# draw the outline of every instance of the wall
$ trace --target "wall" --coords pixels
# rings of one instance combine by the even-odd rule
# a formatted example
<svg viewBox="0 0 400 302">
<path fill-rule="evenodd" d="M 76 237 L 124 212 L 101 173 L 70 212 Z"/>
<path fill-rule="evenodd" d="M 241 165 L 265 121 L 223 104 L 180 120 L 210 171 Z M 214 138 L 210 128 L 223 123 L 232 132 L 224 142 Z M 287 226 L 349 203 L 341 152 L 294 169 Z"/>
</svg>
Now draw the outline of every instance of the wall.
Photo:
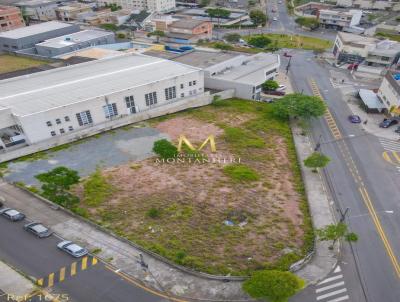
<svg viewBox="0 0 400 302">
<path fill-rule="evenodd" d="M 215 78 L 206 77 L 205 80 L 205 87 L 210 89 L 221 90 L 234 90 L 234 96 L 239 98 L 248 99 L 252 99 L 253 92 L 252 94 L 253 85 L 248 85 L 231 81 L 224 80 Z"/>
</svg>

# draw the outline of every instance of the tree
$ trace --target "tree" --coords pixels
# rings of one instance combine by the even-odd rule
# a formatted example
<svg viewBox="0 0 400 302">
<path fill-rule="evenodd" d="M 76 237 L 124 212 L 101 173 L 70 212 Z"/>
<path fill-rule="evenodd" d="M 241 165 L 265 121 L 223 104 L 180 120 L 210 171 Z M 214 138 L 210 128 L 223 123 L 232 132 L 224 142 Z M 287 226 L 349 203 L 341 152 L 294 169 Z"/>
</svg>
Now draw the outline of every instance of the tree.
<svg viewBox="0 0 400 302">
<path fill-rule="evenodd" d="M 270 40 L 267 36 L 261 35 L 255 35 L 257 36 L 253 36 L 248 39 L 248 44 L 249 44 L 255 47 L 260 48 L 264 48 L 269 44 L 271 43 L 271 38 Z"/>
<path fill-rule="evenodd" d="M 178 154 L 178 151 L 176 147 L 172 143 L 165 139 L 161 139 L 154 142 L 153 148 L 153 152 L 160 156 L 160 157 L 164 159 L 173 158 Z"/>
<path fill-rule="evenodd" d="M 159 41 L 160 37 L 164 37 L 165 36 L 165 32 L 160 30 L 156 30 L 147 34 L 148 37 L 155 36 L 156 36 L 156 40 L 157 38 L 156 42 L 159 43 Z"/>
<path fill-rule="evenodd" d="M 218 27 L 220 27 L 220 19 L 223 18 L 227 18 L 230 16 L 231 12 L 225 9 L 221 8 L 211 8 L 206 10 L 207 13 L 211 19 L 211 22 L 213 18 L 217 18 L 218 22 Z"/>
<path fill-rule="evenodd" d="M 262 88 L 264 91 L 268 91 L 275 90 L 279 87 L 279 85 L 276 81 L 272 80 L 268 80 L 266 81 L 262 84 Z"/>
<path fill-rule="evenodd" d="M 50 200 L 67 208 L 73 208 L 80 201 L 77 197 L 68 192 L 71 186 L 79 182 L 80 178 L 77 171 L 72 170 L 62 166 L 54 169 L 48 172 L 36 175 L 35 178 L 39 180 L 42 184 L 41 188 L 42 190 L 41 195 Z"/>
<path fill-rule="evenodd" d="M 263 11 L 259 10 L 252 10 L 249 15 L 252 22 L 255 26 L 265 26 L 265 25 L 267 21 L 267 17 L 265 13 Z"/>
<path fill-rule="evenodd" d="M 326 104 L 318 97 L 305 95 L 298 93 L 289 94 L 280 99 L 279 102 L 273 103 L 273 110 L 272 112 L 276 117 L 286 119 L 290 117 L 298 117 L 308 119 L 313 117 L 317 117 L 322 116 L 325 112 L 326 108 Z"/>
<path fill-rule="evenodd" d="M 301 289 L 302 289 L 304 285 L 304 281 L 292 273 L 274 270 L 264 270 L 256 272 L 247 280 L 243 284 L 243 290 L 247 293 L 253 298 L 258 299 L 266 299 L 271 302 L 286 302 L 292 296 Z"/>
<path fill-rule="evenodd" d="M 336 241 L 342 238 L 349 242 L 354 242 L 358 241 L 358 237 L 357 234 L 348 231 L 348 228 L 346 224 L 342 222 L 340 222 L 336 224 L 332 224 L 328 225 L 321 229 L 317 229 L 316 231 L 317 235 L 321 241 L 333 241 L 333 242 L 330 248 L 334 246 Z"/>
<path fill-rule="evenodd" d="M 236 43 L 240 41 L 241 37 L 241 35 L 237 33 L 231 33 L 224 35 L 224 39 L 229 42 L 232 43 Z"/>
<path fill-rule="evenodd" d="M 299 17 L 294 21 L 298 24 L 302 26 L 306 27 L 310 29 L 315 29 L 319 27 L 319 22 L 316 18 L 304 17 Z"/>
<path fill-rule="evenodd" d="M 314 152 L 308 157 L 304 160 L 304 165 L 309 168 L 312 168 L 314 172 L 318 168 L 322 168 L 326 166 L 330 161 L 330 158 L 321 153 L 317 152 Z"/>
</svg>

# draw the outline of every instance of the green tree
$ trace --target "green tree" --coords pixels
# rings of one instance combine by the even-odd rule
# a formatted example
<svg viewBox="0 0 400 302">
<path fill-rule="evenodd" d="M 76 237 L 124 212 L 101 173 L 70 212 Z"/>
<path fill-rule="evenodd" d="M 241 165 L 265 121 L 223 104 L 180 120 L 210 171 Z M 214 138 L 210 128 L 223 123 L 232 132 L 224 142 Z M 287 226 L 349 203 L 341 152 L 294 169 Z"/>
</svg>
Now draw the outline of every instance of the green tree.
<svg viewBox="0 0 400 302">
<path fill-rule="evenodd" d="M 310 29 L 315 29 L 319 27 L 319 22 L 316 18 L 304 17 L 299 17 L 294 21 L 298 24 L 302 26 L 306 27 Z"/>
<path fill-rule="evenodd" d="M 50 200 L 67 208 L 72 208 L 79 203 L 79 199 L 75 196 L 68 192 L 71 186 L 79 182 L 80 178 L 77 171 L 72 170 L 62 166 L 54 169 L 48 172 L 39 174 L 34 177 L 42 183 L 41 189 L 42 191 L 41 195 Z"/>
<path fill-rule="evenodd" d="M 336 241 L 343 238 L 347 241 L 351 242 L 355 242 L 359 240 L 357 234 L 348 231 L 348 228 L 346 224 L 342 222 L 340 222 L 336 224 L 332 224 L 328 225 L 321 229 L 317 229 L 316 232 L 317 235 L 321 241 L 333 241 L 331 248 L 334 246 Z"/>
<path fill-rule="evenodd" d="M 265 25 L 267 21 L 267 17 L 265 13 L 263 11 L 259 10 L 252 10 L 249 15 L 252 22 L 255 26 L 265 26 Z"/>
<path fill-rule="evenodd" d="M 255 272 L 250 278 L 243 283 L 243 290 L 247 293 L 253 298 L 258 299 L 264 299 L 270 302 L 286 302 L 292 296 L 297 292 L 304 287 L 304 281 L 292 273 L 274 270 L 264 270 Z"/>
<path fill-rule="evenodd" d="M 165 32 L 160 30 L 156 30 L 147 34 L 148 37 L 155 36 L 156 36 L 156 42 L 159 43 L 159 41 L 160 37 L 164 37 L 165 36 Z"/>
<path fill-rule="evenodd" d="M 325 112 L 326 108 L 326 104 L 318 97 L 305 95 L 299 93 L 295 93 L 286 95 L 277 102 L 273 103 L 273 110 L 272 112 L 276 117 L 286 119 L 290 117 L 298 117 L 308 119 L 313 117 L 317 117 L 322 116 Z"/>
<path fill-rule="evenodd" d="M 255 36 L 251 36 L 248 40 L 248 44 L 249 44 L 255 47 L 260 48 L 264 48 L 269 44 L 271 43 L 271 38 L 270 40 L 267 36 L 261 35 L 257 35 Z"/>
<path fill-rule="evenodd" d="M 330 158 L 321 153 L 317 152 L 314 152 L 308 157 L 304 160 L 304 165 L 309 168 L 312 168 L 314 172 L 318 168 L 322 168 L 326 166 L 330 161 Z"/>
<path fill-rule="evenodd" d="M 264 91 L 268 91 L 275 90 L 279 87 L 279 85 L 276 81 L 272 80 L 268 80 L 266 81 L 262 84 L 262 88 Z"/>
<path fill-rule="evenodd" d="M 220 27 L 220 19 L 223 18 L 227 18 L 230 16 L 231 12 L 228 10 L 221 8 L 211 8 L 206 10 L 207 13 L 211 19 L 211 22 L 213 18 L 217 18 L 218 22 L 218 27 Z"/>
<path fill-rule="evenodd" d="M 176 146 L 175 146 L 169 141 L 165 139 L 161 139 L 154 142 L 153 149 L 152 149 L 154 153 L 155 153 L 162 158 L 165 159 L 176 157 L 178 153 Z"/>
<path fill-rule="evenodd" d="M 229 42 L 232 43 L 236 43 L 240 41 L 241 37 L 241 35 L 237 33 L 231 33 L 224 35 L 224 39 Z"/>
</svg>

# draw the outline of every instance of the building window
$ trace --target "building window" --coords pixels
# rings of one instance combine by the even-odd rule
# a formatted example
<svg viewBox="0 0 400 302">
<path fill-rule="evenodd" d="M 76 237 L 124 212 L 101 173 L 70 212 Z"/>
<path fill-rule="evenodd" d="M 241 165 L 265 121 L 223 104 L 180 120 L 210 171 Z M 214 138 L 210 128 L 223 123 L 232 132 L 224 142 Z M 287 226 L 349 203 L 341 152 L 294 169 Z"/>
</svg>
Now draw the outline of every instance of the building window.
<svg viewBox="0 0 400 302">
<path fill-rule="evenodd" d="M 125 97 L 126 105 L 129 110 L 130 113 L 136 113 L 136 108 L 134 100 L 134 97 L 132 96 L 128 96 L 130 97 Z"/>
<path fill-rule="evenodd" d="M 74 131 L 73 126 L 69 126 L 68 129 L 69 131 L 73 131 L 73 129 Z"/>
<path fill-rule="evenodd" d="M 56 132 L 55 131 L 51 131 L 51 136 L 56 136 Z"/>
<path fill-rule="evenodd" d="M 165 88 L 165 96 L 166 100 L 175 99 L 176 97 L 176 88 L 174 85 L 173 87 Z"/>
<path fill-rule="evenodd" d="M 93 122 L 90 111 L 88 110 L 76 114 L 77 119 L 80 126 L 86 125 L 88 124 L 92 124 Z"/>
<path fill-rule="evenodd" d="M 196 81 L 194 79 L 193 84 L 194 87 L 196 85 Z"/>
<path fill-rule="evenodd" d="M 181 96 L 183 98 L 185 96 L 184 93 L 181 93 L 180 97 Z"/>
<path fill-rule="evenodd" d="M 61 120 L 60 119 L 56 119 L 56 124 L 61 124 Z"/>
<path fill-rule="evenodd" d="M 116 103 L 111 103 L 113 104 L 108 104 L 104 106 L 103 107 L 103 108 L 105 115 L 106 118 L 110 118 L 114 116 L 117 116 L 118 114 Z"/>
<path fill-rule="evenodd" d="M 189 85 L 190 86 L 192 86 L 192 82 L 190 80 Z"/>
<path fill-rule="evenodd" d="M 183 89 L 184 88 L 184 84 L 180 84 L 180 88 Z"/>
<path fill-rule="evenodd" d="M 146 106 L 150 106 L 156 104 L 157 104 L 157 96 L 156 92 L 150 92 L 152 93 L 145 94 L 145 96 Z"/>
<path fill-rule="evenodd" d="M 66 122 L 69 122 L 70 120 L 69 116 L 65 116 L 64 118 Z"/>
<path fill-rule="evenodd" d="M 59 133 L 64 134 L 65 132 L 64 128 L 62 128 L 58 130 L 61 132 Z"/>
<path fill-rule="evenodd" d="M 52 125 L 51 121 L 47 121 L 46 123 L 48 127 L 52 126 Z"/>
</svg>

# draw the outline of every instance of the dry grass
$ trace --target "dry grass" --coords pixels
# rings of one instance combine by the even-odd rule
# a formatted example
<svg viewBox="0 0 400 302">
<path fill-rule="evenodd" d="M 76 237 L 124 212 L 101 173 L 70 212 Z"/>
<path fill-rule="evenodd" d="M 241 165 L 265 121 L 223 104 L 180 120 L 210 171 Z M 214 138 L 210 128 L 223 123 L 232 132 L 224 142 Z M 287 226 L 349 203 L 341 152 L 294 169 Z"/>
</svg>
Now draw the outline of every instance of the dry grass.
<svg viewBox="0 0 400 302">
<path fill-rule="evenodd" d="M 0 55 L 0 73 L 5 73 L 24 69 L 41 65 L 48 63 L 46 61 L 38 60 L 25 57 L 20 57 L 12 55 L 8 55 L 2 54 L 4 55 Z"/>
</svg>

